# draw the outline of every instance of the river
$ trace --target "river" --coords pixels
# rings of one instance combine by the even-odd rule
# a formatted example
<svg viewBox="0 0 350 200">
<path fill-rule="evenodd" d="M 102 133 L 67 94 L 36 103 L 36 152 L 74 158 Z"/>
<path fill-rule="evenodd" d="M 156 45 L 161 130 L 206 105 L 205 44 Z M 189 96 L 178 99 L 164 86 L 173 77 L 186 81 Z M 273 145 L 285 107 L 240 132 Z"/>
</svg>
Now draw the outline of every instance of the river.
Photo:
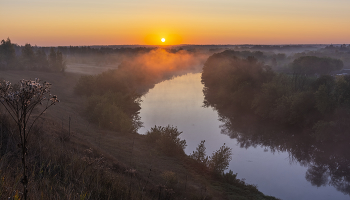
<svg viewBox="0 0 350 200">
<path fill-rule="evenodd" d="M 246 183 L 257 185 L 257 188 L 266 195 L 274 196 L 281 199 L 292 200 L 297 199 L 302 200 L 319 199 L 317 200 L 339 199 L 349 199 L 349 195 L 345 195 L 334 187 L 329 185 L 313 186 L 306 178 L 308 163 L 301 164 L 291 160 L 289 152 L 273 152 L 267 147 L 258 146 L 245 148 L 242 148 L 236 139 L 232 139 L 227 135 L 221 133 L 223 123 L 219 119 L 218 113 L 214 109 L 202 107 L 204 98 L 202 90 L 201 77 L 201 73 L 194 73 L 176 77 L 171 80 L 167 80 L 157 84 L 142 99 L 140 114 L 144 127 L 139 130 L 139 134 L 145 134 L 151 127 L 158 126 L 165 126 L 169 124 L 177 127 L 179 131 L 184 132 L 179 136 L 187 141 L 187 146 L 185 150 L 186 154 L 190 154 L 194 151 L 201 140 L 205 140 L 206 151 L 207 155 L 211 155 L 213 151 L 219 149 L 224 143 L 232 149 L 233 154 L 229 169 L 236 173 L 239 179 L 245 179 Z"/>
</svg>

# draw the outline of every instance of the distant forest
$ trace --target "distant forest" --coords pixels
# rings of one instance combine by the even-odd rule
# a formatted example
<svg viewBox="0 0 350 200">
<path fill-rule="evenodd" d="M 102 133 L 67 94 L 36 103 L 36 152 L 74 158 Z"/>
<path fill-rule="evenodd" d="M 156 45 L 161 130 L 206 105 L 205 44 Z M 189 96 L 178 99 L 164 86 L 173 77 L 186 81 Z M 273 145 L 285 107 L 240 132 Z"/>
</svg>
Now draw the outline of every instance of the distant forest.
<svg viewBox="0 0 350 200">
<path fill-rule="evenodd" d="M 245 58 L 236 57 L 236 51 L 225 51 L 221 53 L 215 54 L 208 59 L 203 68 L 202 81 L 205 86 L 204 90 L 206 106 L 212 106 L 230 118 L 243 118 L 247 116 L 253 116 L 259 120 L 271 122 L 287 127 L 313 129 L 315 133 L 315 137 L 320 140 L 325 140 L 332 136 L 335 131 L 340 134 L 350 130 L 349 124 L 350 118 L 350 75 L 338 75 L 334 72 L 340 71 L 343 67 L 343 60 L 328 57 L 302 56 L 296 59 L 288 65 L 288 73 L 279 73 L 274 71 L 267 65 L 252 56 Z"/>
<path fill-rule="evenodd" d="M 236 52 L 228 50 L 211 56 L 203 66 L 202 81 L 205 87 L 203 91 L 205 96 L 204 104 L 217 110 L 222 122 L 221 132 L 237 140 L 238 144 L 243 148 L 260 146 L 273 152 L 288 152 L 291 161 L 297 161 L 308 168 L 304 178 L 316 187 L 329 185 L 334 187 L 339 191 L 347 195 L 350 194 L 350 180 L 349 167 L 350 159 L 348 151 L 350 140 L 350 77 L 347 73 L 339 73 L 344 65 L 343 61 L 335 58 L 314 56 L 314 53 L 305 53 L 301 54 L 288 64 L 286 70 L 282 72 L 273 71 L 271 67 L 251 56 L 245 57 L 236 57 Z M 333 52 L 336 47 L 328 47 L 319 52 Z M 343 55 L 348 54 L 344 50 Z M 344 44 L 340 48 L 345 48 Z"/>
<path fill-rule="evenodd" d="M 160 47 L 154 46 L 130 45 L 85 46 L 70 46 L 44 47 L 28 44 L 22 46 L 15 44 L 8 38 L 1 41 L 0 50 L 0 70 L 12 69 L 19 70 L 62 71 L 64 71 L 68 63 L 90 64 L 100 66 L 112 65 L 116 67 L 126 59 L 131 59 L 138 55 L 147 53 L 158 48 L 162 48 L 171 53 L 176 53 L 180 51 L 184 51 L 191 54 L 197 54 L 204 53 L 209 54 L 218 53 L 227 50 L 234 50 L 236 56 L 245 58 L 249 56 L 253 56 L 260 61 L 271 66 L 275 70 L 286 70 L 288 64 L 298 57 L 305 56 L 330 57 L 340 59 L 344 64 L 345 69 L 350 69 L 350 45 L 267 45 L 192 45 L 170 46 Z"/>
</svg>

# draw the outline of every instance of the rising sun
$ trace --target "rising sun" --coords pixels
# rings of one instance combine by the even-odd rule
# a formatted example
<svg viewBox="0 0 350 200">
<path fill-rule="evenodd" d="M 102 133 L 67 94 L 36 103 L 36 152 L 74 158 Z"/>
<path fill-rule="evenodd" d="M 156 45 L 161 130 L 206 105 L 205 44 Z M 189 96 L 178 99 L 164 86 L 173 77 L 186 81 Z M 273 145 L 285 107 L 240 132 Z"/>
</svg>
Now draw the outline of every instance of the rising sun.
<svg viewBox="0 0 350 200">
<path fill-rule="evenodd" d="M 161 41 L 164 42 L 165 42 L 165 38 L 162 38 Z"/>
</svg>

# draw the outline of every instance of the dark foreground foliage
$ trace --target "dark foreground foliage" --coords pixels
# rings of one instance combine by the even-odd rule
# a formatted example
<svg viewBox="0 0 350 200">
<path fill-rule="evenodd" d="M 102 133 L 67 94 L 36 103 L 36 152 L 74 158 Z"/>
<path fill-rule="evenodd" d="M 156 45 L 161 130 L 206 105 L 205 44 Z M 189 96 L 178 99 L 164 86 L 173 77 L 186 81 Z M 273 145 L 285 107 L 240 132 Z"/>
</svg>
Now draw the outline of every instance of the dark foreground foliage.
<svg viewBox="0 0 350 200">
<path fill-rule="evenodd" d="M 197 170 L 196 166 L 201 164 L 186 156 L 177 157 L 177 160 L 188 168 L 185 180 L 178 171 L 163 170 L 159 171 L 152 168 L 148 170 L 129 168 L 125 161 L 117 161 L 84 144 L 77 142 L 74 137 L 70 136 L 67 131 L 60 128 L 50 127 L 35 127 L 28 147 L 28 178 L 29 182 L 28 199 L 80 199 L 84 200 L 91 199 L 184 199 L 276 199 L 264 195 L 257 190 L 255 186 L 245 184 L 242 180 L 236 179 L 236 175 L 231 172 L 221 175 L 208 174 L 201 170 Z M 0 199 L 21 199 L 23 194 L 20 182 L 21 176 L 21 166 L 18 156 L 19 150 L 11 136 L 10 132 L 14 130 L 14 126 L 5 115 L 0 115 L 0 150 L 1 155 L 0 164 Z M 187 184 L 200 181 L 201 188 Z M 193 177 L 201 176 L 199 178 L 187 180 L 187 175 Z M 46 124 L 53 122 L 42 119 Z M 151 144 L 148 151 L 152 152 L 153 148 Z M 140 136 L 138 140 L 147 138 Z M 146 175 L 140 171 L 148 171 Z"/>
<path fill-rule="evenodd" d="M 67 137 L 57 137 L 57 135 L 45 134 L 41 128 L 36 127 L 29 143 L 28 154 L 28 199 L 124 199 L 131 198 L 139 193 L 136 191 L 130 194 L 127 187 L 124 183 L 124 179 L 110 172 L 111 164 L 106 162 L 106 159 L 101 155 L 97 154 L 91 149 L 82 150 L 83 146 L 72 147 Z M 13 126 L 5 116 L 1 115 L 0 127 L 1 135 L 1 149 L 0 172 L 1 176 L 0 189 L 0 193 L 1 199 L 22 199 L 21 184 L 20 185 L 21 173 L 20 174 L 21 166 L 18 151 L 10 133 L 13 129 Z"/>
</svg>

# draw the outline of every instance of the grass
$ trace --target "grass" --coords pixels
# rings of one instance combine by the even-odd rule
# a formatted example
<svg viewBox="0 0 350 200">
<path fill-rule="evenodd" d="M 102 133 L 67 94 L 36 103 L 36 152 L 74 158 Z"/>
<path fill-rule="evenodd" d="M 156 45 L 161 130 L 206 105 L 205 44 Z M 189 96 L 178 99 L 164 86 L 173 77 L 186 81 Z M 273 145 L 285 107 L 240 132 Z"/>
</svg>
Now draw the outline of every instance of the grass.
<svg viewBox="0 0 350 200">
<path fill-rule="evenodd" d="M 101 130 L 95 125 L 89 124 L 87 120 L 82 116 L 85 98 L 74 95 L 73 90 L 80 74 L 66 73 L 50 73 L 26 71 L 2 71 L 0 77 L 14 83 L 21 79 L 39 78 L 52 83 L 52 94 L 56 94 L 61 101 L 44 114 L 37 124 L 38 128 L 29 148 L 30 171 L 29 195 L 30 199 L 185 199 L 275 199 L 265 196 L 256 189 L 244 184 L 230 184 L 217 177 L 213 176 L 207 171 L 197 166 L 192 159 L 185 155 L 179 156 L 168 156 L 164 154 L 148 142 L 146 136 L 141 135 Z M 0 189 L 1 199 L 6 198 L 15 199 L 21 195 L 22 186 L 19 182 L 21 178 L 19 160 L 15 143 L 7 142 L 9 147 L 4 154 L 1 154 L 0 165 L 1 184 Z M 68 133 L 69 116 L 71 120 L 70 127 L 71 132 Z"/>
</svg>

